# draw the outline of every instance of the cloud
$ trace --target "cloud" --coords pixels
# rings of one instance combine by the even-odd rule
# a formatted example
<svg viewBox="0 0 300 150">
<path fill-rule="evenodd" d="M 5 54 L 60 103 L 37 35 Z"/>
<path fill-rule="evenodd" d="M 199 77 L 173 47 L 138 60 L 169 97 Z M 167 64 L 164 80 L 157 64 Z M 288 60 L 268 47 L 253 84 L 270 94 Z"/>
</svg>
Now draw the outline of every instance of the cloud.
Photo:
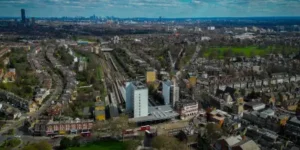
<svg viewBox="0 0 300 150">
<path fill-rule="evenodd" d="M 8 16 L 12 15 L 16 16 L 19 15 L 19 9 L 24 8 L 33 14 L 31 16 L 48 16 L 49 14 L 57 16 L 61 16 L 68 15 L 72 16 L 79 15 L 86 16 L 94 14 L 105 15 L 114 15 L 122 17 L 132 17 L 141 16 L 156 17 L 160 16 L 171 17 L 204 17 L 245 16 L 294 16 L 300 14 L 300 0 L 0 0 L 0 6 L 5 9 L 0 9 L 0 15 Z M 60 9 L 64 9 L 61 12 Z"/>
</svg>

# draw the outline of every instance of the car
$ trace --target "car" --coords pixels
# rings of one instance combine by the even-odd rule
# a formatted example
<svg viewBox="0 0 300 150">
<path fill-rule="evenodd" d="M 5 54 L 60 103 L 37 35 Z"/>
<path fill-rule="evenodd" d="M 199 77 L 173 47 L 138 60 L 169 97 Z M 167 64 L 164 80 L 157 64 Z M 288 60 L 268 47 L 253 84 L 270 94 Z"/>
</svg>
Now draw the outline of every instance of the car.
<svg viewBox="0 0 300 150">
<path fill-rule="evenodd" d="M 21 136 L 19 135 L 15 135 L 16 138 L 21 138 Z"/>
</svg>

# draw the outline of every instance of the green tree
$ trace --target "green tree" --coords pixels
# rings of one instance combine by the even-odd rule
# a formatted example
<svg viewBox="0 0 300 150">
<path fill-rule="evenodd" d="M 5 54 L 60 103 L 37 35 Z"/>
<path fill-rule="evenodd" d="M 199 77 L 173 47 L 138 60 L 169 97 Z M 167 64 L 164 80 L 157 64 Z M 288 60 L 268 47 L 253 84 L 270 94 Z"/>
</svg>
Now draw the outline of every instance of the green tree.
<svg viewBox="0 0 300 150">
<path fill-rule="evenodd" d="M 74 137 L 71 142 L 72 147 L 79 147 L 80 145 L 80 141 L 79 143 L 80 137 L 78 136 L 76 137 Z"/>
<path fill-rule="evenodd" d="M 164 135 L 160 135 L 153 138 L 152 145 L 152 147 L 157 149 L 160 150 L 186 150 L 188 149 L 187 146 L 179 141 L 174 137 L 172 137 Z"/>
<path fill-rule="evenodd" d="M 32 93 L 32 88 L 29 86 L 25 86 L 24 88 L 24 92 L 27 94 Z"/>
<path fill-rule="evenodd" d="M 215 50 L 211 52 L 208 57 L 210 58 L 208 59 L 216 59 L 218 56 L 217 50 L 216 52 Z"/>
<path fill-rule="evenodd" d="M 63 140 L 60 141 L 60 149 L 64 149 L 63 150 L 68 148 L 72 146 L 72 142 L 69 138 L 65 137 L 61 139 Z"/>
<path fill-rule="evenodd" d="M 115 136 L 120 135 L 122 131 L 128 129 L 129 127 L 128 116 L 127 116 L 123 114 L 118 117 L 120 118 L 110 120 L 110 124 L 108 125 L 110 125 L 111 133 Z"/>
<path fill-rule="evenodd" d="M 9 135 L 15 135 L 15 131 L 16 133 L 15 129 L 9 129 L 7 133 Z"/>
<path fill-rule="evenodd" d="M 224 57 L 233 57 L 234 55 L 234 54 L 232 50 L 233 49 L 229 49 L 225 51 L 224 52 Z"/>
<path fill-rule="evenodd" d="M 213 142 L 220 138 L 222 134 L 222 130 L 217 124 L 213 123 L 208 123 L 206 126 L 206 135 L 208 136 L 205 136 L 209 139 L 207 140 L 212 143 Z"/>
<path fill-rule="evenodd" d="M 140 145 L 140 141 L 138 140 L 129 140 L 124 142 L 125 150 L 136 150 L 139 145 Z"/>
<path fill-rule="evenodd" d="M 43 140 L 44 141 L 41 141 L 37 143 L 32 143 L 25 146 L 22 150 L 52 150 L 52 148 L 51 143 L 50 145 L 47 141 Z"/>
<path fill-rule="evenodd" d="M 4 141 L 4 142 L 0 147 L 0 149 L 4 148 L 5 149 L 11 149 L 17 147 L 19 144 L 20 146 L 21 140 L 17 138 L 13 138 L 15 139 L 12 139 Z"/>
</svg>

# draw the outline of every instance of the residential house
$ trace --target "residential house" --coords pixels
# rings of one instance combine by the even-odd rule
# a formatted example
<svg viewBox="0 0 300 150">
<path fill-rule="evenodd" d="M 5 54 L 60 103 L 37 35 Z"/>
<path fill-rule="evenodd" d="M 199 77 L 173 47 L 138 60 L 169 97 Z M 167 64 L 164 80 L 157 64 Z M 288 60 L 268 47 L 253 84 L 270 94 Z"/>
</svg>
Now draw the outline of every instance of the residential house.
<svg viewBox="0 0 300 150">
<path fill-rule="evenodd" d="M 22 114 L 21 114 L 20 110 L 17 109 L 13 107 L 6 105 L 4 107 L 3 105 L 1 110 L 5 115 L 7 119 L 11 120 L 20 118 Z"/>
<path fill-rule="evenodd" d="M 56 135 L 73 134 L 82 133 L 80 134 L 90 133 L 90 131 L 92 128 L 94 124 L 94 121 L 92 120 L 81 120 L 77 118 L 74 120 L 56 121 L 51 120 L 49 121 L 45 121 L 41 123 L 36 124 L 34 127 L 34 131 L 35 133 L 39 133 L 43 135 L 53 136 Z"/>
<path fill-rule="evenodd" d="M 246 134 L 246 136 L 251 138 L 257 142 L 259 144 L 268 149 L 270 149 L 277 140 L 279 136 L 278 134 L 270 130 L 262 128 L 258 128 L 257 126 L 249 126 L 245 129 L 247 129 Z"/>
<path fill-rule="evenodd" d="M 214 147 L 215 150 L 223 150 L 227 149 L 238 150 L 260 150 L 259 146 L 253 141 L 253 140 L 242 137 L 238 135 L 238 136 L 223 137 L 216 142 L 213 147 Z"/>
<path fill-rule="evenodd" d="M 33 112 L 37 111 L 39 107 L 38 106 L 36 102 L 35 101 L 31 101 L 29 105 L 29 112 Z"/>
<path fill-rule="evenodd" d="M 51 105 L 49 109 L 47 111 L 48 115 L 51 116 L 58 116 L 61 112 L 62 108 L 62 104 L 61 103 L 57 103 L 52 105 Z"/>
<path fill-rule="evenodd" d="M 3 61 L 4 66 L 7 66 L 8 65 L 10 61 L 9 57 L 6 57 Z"/>
<path fill-rule="evenodd" d="M 252 110 L 257 111 L 255 110 L 260 110 L 264 109 L 266 105 L 264 103 L 258 102 L 247 102 L 247 104 L 246 102 L 244 106 L 245 110 Z"/>
<path fill-rule="evenodd" d="M 4 75 L 3 79 L 3 83 L 14 82 L 15 82 L 16 78 L 16 70 L 13 68 L 9 69 L 9 71 Z"/>
<path fill-rule="evenodd" d="M 44 100 L 50 93 L 50 91 L 46 89 L 42 88 L 38 89 L 38 90 L 35 96 L 34 101 L 38 103 L 40 106 Z"/>
<path fill-rule="evenodd" d="M 295 116 L 293 117 L 289 120 L 287 122 L 285 128 L 285 135 L 291 138 L 295 139 L 299 139 L 300 137 L 300 120 Z"/>
</svg>

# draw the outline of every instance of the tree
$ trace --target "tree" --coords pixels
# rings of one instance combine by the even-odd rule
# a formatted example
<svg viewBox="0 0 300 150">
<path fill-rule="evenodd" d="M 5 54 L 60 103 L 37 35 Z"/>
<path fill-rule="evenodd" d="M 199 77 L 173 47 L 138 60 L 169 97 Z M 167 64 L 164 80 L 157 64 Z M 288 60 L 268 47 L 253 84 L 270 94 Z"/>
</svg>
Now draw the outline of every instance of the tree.
<svg viewBox="0 0 300 150">
<path fill-rule="evenodd" d="M 65 137 L 61 139 L 63 140 L 60 141 L 60 149 L 66 149 L 72 146 L 71 140 L 69 138 Z"/>
<path fill-rule="evenodd" d="M 218 55 L 217 51 L 213 51 L 209 54 L 208 58 L 209 56 L 209 59 L 214 59 L 218 57 Z"/>
<path fill-rule="evenodd" d="M 224 57 L 233 57 L 234 53 L 233 53 L 232 49 L 227 49 L 229 50 L 224 51 Z"/>
<path fill-rule="evenodd" d="M 22 150 L 52 150 L 52 148 L 51 143 L 50 145 L 47 141 L 43 140 L 45 141 L 41 141 L 37 143 L 33 143 L 25 146 Z"/>
<path fill-rule="evenodd" d="M 29 86 L 25 86 L 24 88 L 24 92 L 27 94 L 32 93 L 32 88 Z"/>
<path fill-rule="evenodd" d="M 78 136 L 76 137 L 74 137 L 71 142 L 72 147 L 79 147 L 80 145 L 80 141 L 79 143 L 80 137 Z"/>
<path fill-rule="evenodd" d="M 21 140 L 17 138 L 14 138 L 9 140 L 4 141 L 4 142 L 0 147 L 0 149 L 4 148 L 5 149 L 11 149 L 17 147 L 19 144 L 20 146 Z"/>
<path fill-rule="evenodd" d="M 15 135 L 15 131 L 16 133 L 15 129 L 9 129 L 7 133 L 9 135 Z"/>
<path fill-rule="evenodd" d="M 152 143 L 152 147 L 157 149 L 160 150 L 187 150 L 187 146 L 184 144 L 180 142 L 174 137 L 163 135 L 161 135 L 154 137 Z"/>
<path fill-rule="evenodd" d="M 125 150 L 136 150 L 139 145 L 140 145 L 140 141 L 138 140 L 129 140 L 124 142 Z"/>
<path fill-rule="evenodd" d="M 215 141 L 220 138 L 222 134 L 222 130 L 217 124 L 213 123 L 208 123 L 206 126 L 206 133 L 208 141 L 211 143 Z"/>
<path fill-rule="evenodd" d="M 112 136 L 117 136 L 121 135 L 122 131 L 127 129 L 130 128 L 134 128 L 135 126 L 135 124 L 132 124 L 128 122 L 128 116 L 121 114 L 118 118 L 112 119 L 104 122 L 100 122 L 96 123 L 97 124 L 93 126 L 93 130 L 97 132 L 97 131 L 101 130 L 106 129 L 105 131 L 110 131 L 108 132 L 112 134 Z"/>
<path fill-rule="evenodd" d="M 204 150 L 208 150 L 212 149 L 210 148 L 210 144 L 206 136 L 204 135 L 205 136 L 201 136 L 199 133 L 198 140 L 198 149 Z"/>
<path fill-rule="evenodd" d="M 43 150 L 52 150 L 52 148 L 51 144 L 50 144 L 45 140 L 42 141 L 37 143 L 35 143 L 35 147 L 40 150 L 42 149 Z"/>
<path fill-rule="evenodd" d="M 128 116 L 127 116 L 123 114 L 122 113 L 119 117 L 119 118 L 114 119 L 110 120 L 110 123 L 109 123 L 112 134 L 115 136 L 119 135 L 122 131 L 128 129 L 129 127 Z"/>
</svg>

